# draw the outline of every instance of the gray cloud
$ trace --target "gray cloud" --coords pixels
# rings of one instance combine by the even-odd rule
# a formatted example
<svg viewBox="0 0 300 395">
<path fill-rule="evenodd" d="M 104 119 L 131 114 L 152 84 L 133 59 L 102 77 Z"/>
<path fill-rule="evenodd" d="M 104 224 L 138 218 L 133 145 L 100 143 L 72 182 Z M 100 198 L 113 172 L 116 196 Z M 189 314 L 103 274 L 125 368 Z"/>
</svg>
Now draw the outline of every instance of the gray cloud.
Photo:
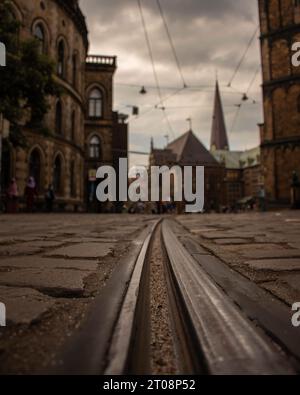
<svg viewBox="0 0 300 395">
<path fill-rule="evenodd" d="M 149 140 L 153 135 L 157 146 L 163 146 L 166 140 L 164 136 L 169 133 L 170 139 L 186 131 L 187 126 L 186 119 L 192 116 L 194 130 L 205 144 L 209 145 L 213 102 L 213 89 L 217 69 L 222 90 L 222 94 L 226 119 L 231 146 L 236 149 L 244 149 L 258 144 L 259 138 L 257 123 L 262 121 L 261 102 L 260 73 L 252 86 L 250 94 L 258 103 L 254 104 L 250 101 L 243 106 L 235 128 L 231 132 L 231 127 L 236 111 L 235 105 L 241 101 L 241 95 L 235 91 L 246 92 L 260 61 L 259 43 L 257 39 L 251 46 L 244 63 L 233 84 L 233 90 L 226 87 L 238 62 L 258 24 L 257 2 L 246 0 L 161 0 L 180 61 L 188 85 L 210 85 L 206 89 L 193 91 L 187 90 L 165 102 L 173 133 L 170 129 L 160 110 L 150 111 L 154 104 L 158 102 L 156 90 L 151 88 L 155 85 L 136 0 L 81 0 L 80 4 L 86 16 L 90 33 L 90 52 L 118 56 L 119 66 L 115 81 L 115 108 L 124 112 L 129 111 L 126 105 L 138 105 L 142 114 L 149 110 L 148 114 L 130 122 L 131 149 L 144 151 L 149 149 Z M 147 25 L 152 45 L 160 82 L 163 87 L 178 87 L 182 85 L 168 42 L 155 0 L 142 0 Z M 120 84 L 148 85 L 148 95 L 140 96 L 138 87 L 127 87 Z M 144 163 L 147 158 L 133 156 L 131 160 L 135 163 Z M 174 91 L 167 89 L 163 91 L 164 98 Z"/>
</svg>

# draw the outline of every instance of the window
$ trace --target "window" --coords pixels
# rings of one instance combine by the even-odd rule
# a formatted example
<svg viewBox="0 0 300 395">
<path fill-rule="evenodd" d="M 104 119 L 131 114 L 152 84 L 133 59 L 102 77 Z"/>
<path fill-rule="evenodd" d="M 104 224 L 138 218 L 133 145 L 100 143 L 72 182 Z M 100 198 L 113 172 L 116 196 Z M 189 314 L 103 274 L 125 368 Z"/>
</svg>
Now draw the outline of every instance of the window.
<svg viewBox="0 0 300 395">
<path fill-rule="evenodd" d="M 90 141 L 89 148 L 89 155 L 91 159 L 100 159 L 101 155 L 101 143 L 99 137 L 95 136 L 93 136 Z"/>
<path fill-rule="evenodd" d="M 102 113 L 103 99 L 102 92 L 98 89 L 93 89 L 90 94 L 89 97 L 89 110 L 88 108 L 89 113 L 89 117 L 96 118 L 100 118 L 102 117 Z"/>
<path fill-rule="evenodd" d="M 40 53 L 45 53 L 46 48 L 45 41 L 45 35 L 43 26 L 41 24 L 37 24 L 34 28 L 33 34 L 34 36 L 39 42 Z"/>
<path fill-rule="evenodd" d="M 57 69 L 57 73 L 60 77 L 64 77 L 65 75 L 65 46 L 63 41 L 62 40 L 59 42 L 58 49 L 58 58 Z"/>
<path fill-rule="evenodd" d="M 71 139 L 74 143 L 75 142 L 76 134 L 76 112 L 74 111 L 72 112 L 71 121 Z"/>
<path fill-rule="evenodd" d="M 76 88 L 77 84 L 77 55 L 75 54 L 73 54 L 72 59 L 72 82 L 74 87 Z"/>
<path fill-rule="evenodd" d="M 59 99 L 56 105 L 56 109 L 55 126 L 55 130 L 56 134 L 60 135 L 64 134 L 62 132 L 62 107 L 61 102 Z"/>
<path fill-rule="evenodd" d="M 53 175 L 53 184 L 54 190 L 56 193 L 60 193 L 62 184 L 61 182 L 62 174 L 62 161 L 59 155 L 58 155 L 55 160 L 54 164 Z"/>
<path fill-rule="evenodd" d="M 39 187 L 41 183 L 41 158 L 38 149 L 34 149 L 31 154 L 29 160 L 29 176 L 34 178 L 34 179 L 36 183 L 37 187 Z"/>
</svg>

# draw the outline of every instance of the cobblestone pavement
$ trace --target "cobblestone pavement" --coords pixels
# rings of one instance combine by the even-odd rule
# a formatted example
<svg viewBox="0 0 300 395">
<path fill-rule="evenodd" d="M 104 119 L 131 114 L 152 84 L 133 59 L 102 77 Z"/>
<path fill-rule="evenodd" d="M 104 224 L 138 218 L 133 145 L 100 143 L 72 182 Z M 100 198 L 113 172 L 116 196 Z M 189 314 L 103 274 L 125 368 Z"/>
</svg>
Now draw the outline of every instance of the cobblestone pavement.
<svg viewBox="0 0 300 395">
<path fill-rule="evenodd" d="M 81 324 L 93 299 L 105 285 L 114 270 L 118 268 L 137 236 L 149 223 L 158 218 L 153 216 L 117 215 L 63 215 L 21 215 L 0 217 L 0 301 L 6 305 L 8 326 L 0 329 L 0 373 L 36 373 L 51 365 L 60 348 Z M 300 212 L 287 211 L 278 213 L 225 215 L 196 215 L 178 216 L 174 218 L 190 232 L 200 245 L 234 269 L 288 304 L 300 301 Z"/>
<path fill-rule="evenodd" d="M 59 348 L 81 323 L 92 300 L 106 283 L 114 269 L 122 262 L 122 257 L 126 254 L 135 238 L 153 218 L 144 216 L 90 215 L 32 215 L 0 216 L 0 302 L 5 303 L 7 311 L 7 328 L 0 328 L 0 373 L 30 373 L 42 370 L 44 366 L 49 366 Z"/>
<path fill-rule="evenodd" d="M 300 211 L 285 211 L 276 213 L 255 213 L 232 215 L 201 215 L 181 216 L 176 218 L 189 232 L 195 236 L 199 244 L 207 249 L 231 267 L 290 305 L 300 301 Z"/>
</svg>

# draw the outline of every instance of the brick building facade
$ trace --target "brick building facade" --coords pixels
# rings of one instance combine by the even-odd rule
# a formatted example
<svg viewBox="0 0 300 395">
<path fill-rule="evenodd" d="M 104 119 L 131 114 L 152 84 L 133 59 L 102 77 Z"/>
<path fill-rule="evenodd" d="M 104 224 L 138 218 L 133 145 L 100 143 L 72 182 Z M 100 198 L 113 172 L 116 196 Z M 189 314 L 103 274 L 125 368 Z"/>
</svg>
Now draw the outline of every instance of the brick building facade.
<svg viewBox="0 0 300 395">
<path fill-rule="evenodd" d="M 96 183 L 92 178 L 92 173 L 99 165 L 106 164 L 113 165 L 114 155 L 114 133 L 120 134 L 119 120 L 113 113 L 113 78 L 116 68 L 116 58 L 104 56 L 88 56 L 89 43 L 86 22 L 77 0 L 12 0 L 13 15 L 21 22 L 20 40 L 34 37 L 40 41 L 42 51 L 56 63 L 56 74 L 54 78 L 63 89 L 63 93 L 58 97 L 49 98 L 50 109 L 45 117 L 44 123 L 51 134 L 45 138 L 33 130 L 23 129 L 29 148 L 13 148 L 6 142 L 3 148 L 2 186 L 4 190 L 11 178 L 16 177 L 21 194 L 30 175 L 35 177 L 41 202 L 49 184 L 53 184 L 55 189 L 57 208 L 66 210 L 85 209 L 90 201 L 91 184 Z M 122 156 L 127 158 L 127 126 L 122 131 L 123 139 Z"/>
<path fill-rule="evenodd" d="M 286 204 L 290 203 L 292 175 L 295 170 L 300 178 L 300 68 L 292 66 L 292 46 L 294 42 L 300 42 L 300 2 L 295 0 L 259 0 L 259 8 L 261 31 L 261 46 L 263 73 L 264 123 L 261 127 L 261 144 L 263 172 L 267 198 L 273 203 Z"/>
</svg>

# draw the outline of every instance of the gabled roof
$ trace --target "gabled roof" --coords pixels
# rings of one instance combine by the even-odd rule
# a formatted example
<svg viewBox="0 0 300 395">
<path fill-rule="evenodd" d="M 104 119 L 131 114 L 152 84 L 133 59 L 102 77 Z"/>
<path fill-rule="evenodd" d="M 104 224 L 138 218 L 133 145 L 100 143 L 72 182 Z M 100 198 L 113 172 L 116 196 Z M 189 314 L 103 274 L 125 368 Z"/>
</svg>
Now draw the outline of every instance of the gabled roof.
<svg viewBox="0 0 300 395">
<path fill-rule="evenodd" d="M 177 162 L 183 164 L 199 165 L 204 164 L 208 164 L 217 165 L 218 163 L 211 153 L 210 153 L 194 134 L 193 131 L 189 131 L 174 141 L 167 146 L 167 150 L 171 150 L 177 157 Z"/>
<path fill-rule="evenodd" d="M 219 87 L 218 80 L 216 83 L 215 97 L 214 108 L 212 128 L 211 137 L 211 150 L 229 150 L 229 145 L 226 128 L 224 114 Z"/>
</svg>

